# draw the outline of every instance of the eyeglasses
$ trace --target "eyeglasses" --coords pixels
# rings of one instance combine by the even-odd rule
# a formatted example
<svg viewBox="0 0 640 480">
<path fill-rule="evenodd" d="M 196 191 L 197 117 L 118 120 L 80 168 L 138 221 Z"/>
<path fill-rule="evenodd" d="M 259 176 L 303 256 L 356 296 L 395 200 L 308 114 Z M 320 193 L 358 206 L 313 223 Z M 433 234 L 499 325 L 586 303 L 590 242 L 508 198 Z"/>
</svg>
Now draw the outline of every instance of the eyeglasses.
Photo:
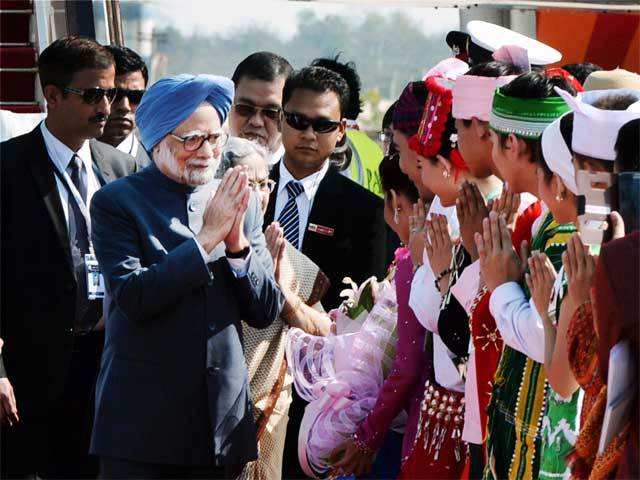
<svg viewBox="0 0 640 480">
<path fill-rule="evenodd" d="M 312 119 L 300 114 L 283 111 L 285 119 L 288 125 L 297 130 L 304 131 L 310 126 L 311 126 L 315 133 L 328 133 L 336 130 L 341 124 L 341 122 L 320 118 L 316 119 Z"/>
<path fill-rule="evenodd" d="M 102 101 L 105 96 L 109 104 L 111 104 L 116 96 L 117 92 L 117 88 L 105 89 L 99 88 L 99 87 L 87 89 L 79 89 L 71 87 L 61 87 L 64 92 L 74 94 L 82 97 L 83 101 L 87 104 L 94 105 Z"/>
<path fill-rule="evenodd" d="M 143 96 L 146 90 L 134 90 L 124 89 L 118 88 L 115 97 L 115 101 L 121 101 L 125 97 L 127 97 L 130 103 L 137 105 L 141 102 Z"/>
<path fill-rule="evenodd" d="M 226 143 L 228 139 L 228 135 L 226 132 L 218 131 L 219 132 L 214 132 L 208 135 L 200 135 L 196 134 L 183 137 L 178 136 L 172 133 L 170 135 L 178 141 L 182 142 L 183 146 L 186 151 L 196 151 L 200 149 L 205 141 L 208 141 L 212 148 L 216 148 L 223 147 Z"/>
<path fill-rule="evenodd" d="M 257 192 L 263 191 L 264 192 L 269 191 L 269 193 L 273 192 L 276 182 L 271 179 L 265 179 L 259 181 L 253 180 L 249 180 L 249 187 L 253 190 Z"/>
<path fill-rule="evenodd" d="M 251 105 L 236 103 L 234 106 L 235 112 L 239 115 L 246 118 L 250 118 L 259 113 L 265 117 L 272 121 L 278 121 L 281 113 L 281 109 L 276 107 L 268 108 L 264 108 L 258 107 Z"/>
</svg>

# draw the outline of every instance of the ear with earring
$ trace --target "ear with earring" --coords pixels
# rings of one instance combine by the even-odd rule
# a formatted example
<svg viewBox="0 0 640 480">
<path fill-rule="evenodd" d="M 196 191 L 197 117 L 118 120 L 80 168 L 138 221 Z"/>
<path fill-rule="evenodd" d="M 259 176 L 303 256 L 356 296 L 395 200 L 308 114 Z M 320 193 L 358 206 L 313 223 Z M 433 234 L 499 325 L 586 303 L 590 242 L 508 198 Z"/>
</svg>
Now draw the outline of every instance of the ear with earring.
<svg viewBox="0 0 640 480">
<path fill-rule="evenodd" d="M 450 176 L 450 174 L 447 169 L 443 170 L 442 175 L 445 179 L 448 179 Z"/>
</svg>

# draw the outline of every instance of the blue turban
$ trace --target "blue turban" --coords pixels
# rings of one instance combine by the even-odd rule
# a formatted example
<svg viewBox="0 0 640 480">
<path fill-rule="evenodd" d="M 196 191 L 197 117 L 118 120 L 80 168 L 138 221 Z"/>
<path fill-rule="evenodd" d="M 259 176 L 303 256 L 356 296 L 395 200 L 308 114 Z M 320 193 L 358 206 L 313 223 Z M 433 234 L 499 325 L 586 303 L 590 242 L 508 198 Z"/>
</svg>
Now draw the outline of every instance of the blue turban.
<svg viewBox="0 0 640 480">
<path fill-rule="evenodd" d="M 150 87 L 144 95 L 136 113 L 136 121 L 142 144 L 149 152 L 169 133 L 188 118 L 198 107 L 201 103 L 206 102 L 212 105 L 219 115 L 221 124 L 225 121 L 230 109 L 234 93 L 234 86 L 231 80 L 226 77 L 202 74 L 195 76 L 188 73 L 161 79 Z"/>
</svg>

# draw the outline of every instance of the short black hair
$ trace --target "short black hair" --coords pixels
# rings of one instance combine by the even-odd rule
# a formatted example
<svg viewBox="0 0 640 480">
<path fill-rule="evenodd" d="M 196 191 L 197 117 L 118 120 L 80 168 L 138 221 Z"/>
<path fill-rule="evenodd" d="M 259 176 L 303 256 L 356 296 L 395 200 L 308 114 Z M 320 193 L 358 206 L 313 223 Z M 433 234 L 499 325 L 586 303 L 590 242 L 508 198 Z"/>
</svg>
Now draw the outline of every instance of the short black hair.
<svg viewBox="0 0 640 480">
<path fill-rule="evenodd" d="M 488 62 L 477 64 L 471 67 L 465 74 L 466 75 L 485 77 L 492 77 L 496 78 L 502 76 L 519 75 L 525 72 L 520 66 L 500 61 L 491 61 Z"/>
<path fill-rule="evenodd" d="M 499 88 L 500 92 L 507 96 L 524 99 L 542 99 L 552 97 L 559 97 L 553 87 L 557 87 L 568 92 L 572 95 L 576 94 L 575 90 L 567 80 L 561 76 L 546 76 L 543 72 L 533 71 L 522 74 L 509 83 Z M 540 138 L 534 139 L 522 139 L 529 148 L 531 152 L 531 162 L 539 162 L 542 152 Z M 504 149 L 508 135 L 496 132 L 500 138 L 502 147 Z"/>
<path fill-rule="evenodd" d="M 413 203 L 417 202 L 419 198 L 419 193 L 413 182 L 409 178 L 408 176 L 401 171 L 399 163 L 399 157 L 396 153 L 395 155 L 388 155 L 384 157 L 379 165 L 378 169 L 380 176 L 382 189 L 385 194 L 393 189 L 398 194 L 403 194 Z"/>
<path fill-rule="evenodd" d="M 362 111 L 362 103 L 360 98 L 361 84 L 360 78 L 356 70 L 356 66 L 354 62 L 347 62 L 343 63 L 339 61 L 339 54 L 333 58 L 317 58 L 312 61 L 310 66 L 324 67 L 342 76 L 349 86 L 350 94 L 348 108 L 343 113 L 343 117 L 352 120 L 356 120 L 358 116 Z"/>
<path fill-rule="evenodd" d="M 575 90 L 565 78 L 560 76 L 546 76 L 544 73 L 531 71 L 520 75 L 510 82 L 500 88 L 500 92 L 506 96 L 524 99 L 541 99 L 558 96 L 553 87 L 557 87 L 568 92 L 572 95 L 576 94 Z"/>
<path fill-rule="evenodd" d="M 392 127 L 393 117 L 394 112 L 397 102 L 396 100 L 394 103 L 390 105 L 390 106 L 385 113 L 383 117 L 382 124 L 382 128 L 383 130 Z"/>
<path fill-rule="evenodd" d="M 122 75 L 138 71 L 140 71 L 144 79 L 146 88 L 148 81 L 148 70 L 146 65 L 141 56 L 131 49 L 124 46 L 110 45 L 105 47 L 113 56 L 115 60 L 116 76 Z"/>
<path fill-rule="evenodd" d="M 587 77 L 593 72 L 602 70 L 602 67 L 593 63 L 587 62 L 577 63 L 564 65 L 562 68 L 573 76 L 580 84 L 584 84 Z"/>
<path fill-rule="evenodd" d="M 286 80 L 283 91 L 283 106 L 289 101 L 293 93 L 297 89 L 304 89 L 313 91 L 318 93 L 333 92 L 338 96 L 342 118 L 349 107 L 349 98 L 350 94 L 349 87 L 345 79 L 337 73 L 323 67 L 305 67 L 295 72 Z"/>
<path fill-rule="evenodd" d="M 103 46 L 89 38 L 77 36 L 68 36 L 56 40 L 43 50 L 38 59 L 38 72 L 41 85 L 43 89 L 48 85 L 69 86 L 76 72 L 87 69 L 106 69 L 115 64 L 114 56 Z"/>
<path fill-rule="evenodd" d="M 627 122 L 619 131 L 617 140 L 615 145 L 616 155 L 615 163 L 619 172 L 640 172 L 640 118 Z"/>
<path fill-rule="evenodd" d="M 293 69 L 290 63 L 283 57 L 274 53 L 265 51 L 253 53 L 240 62 L 237 66 L 232 76 L 232 81 L 236 87 L 241 79 L 245 77 L 252 79 L 273 82 L 276 78 L 281 77 L 287 78 L 292 74 Z"/>
</svg>

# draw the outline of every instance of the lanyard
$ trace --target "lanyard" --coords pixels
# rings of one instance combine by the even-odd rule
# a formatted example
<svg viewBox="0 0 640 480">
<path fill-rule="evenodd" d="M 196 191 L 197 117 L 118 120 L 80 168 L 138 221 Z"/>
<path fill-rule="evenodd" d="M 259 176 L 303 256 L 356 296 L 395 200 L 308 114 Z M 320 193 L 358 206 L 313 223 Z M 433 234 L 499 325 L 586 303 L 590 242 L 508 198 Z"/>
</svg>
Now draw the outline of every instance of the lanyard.
<svg viewBox="0 0 640 480">
<path fill-rule="evenodd" d="M 61 171 L 54 162 L 54 172 L 63 184 L 69 193 L 73 198 L 85 220 L 87 230 L 90 252 L 93 253 L 93 247 L 91 239 L 91 220 L 87 205 L 81 196 L 78 190 L 70 178 L 66 171 Z M 87 172 L 87 187 L 89 182 L 88 171 Z"/>
</svg>

